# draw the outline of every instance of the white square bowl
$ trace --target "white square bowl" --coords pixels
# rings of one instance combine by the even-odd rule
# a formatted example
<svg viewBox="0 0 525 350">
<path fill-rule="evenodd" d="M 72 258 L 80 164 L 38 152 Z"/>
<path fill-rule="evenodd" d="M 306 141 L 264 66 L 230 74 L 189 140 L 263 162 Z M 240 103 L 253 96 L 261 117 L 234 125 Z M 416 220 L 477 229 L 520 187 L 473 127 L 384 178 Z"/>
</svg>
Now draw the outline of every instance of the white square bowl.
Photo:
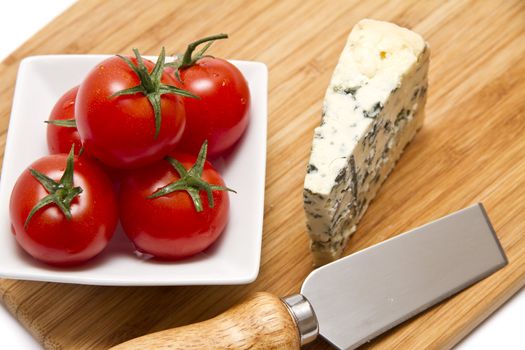
<svg viewBox="0 0 525 350">
<path fill-rule="evenodd" d="M 134 249 L 120 227 L 106 249 L 98 256 L 86 264 L 73 268 L 55 268 L 38 262 L 23 251 L 16 242 L 10 230 L 9 207 L 10 194 L 18 176 L 35 160 L 48 154 L 45 121 L 58 98 L 70 88 L 81 83 L 86 74 L 98 63 L 109 56 L 105 55 L 52 55 L 28 57 L 21 62 L 16 84 L 0 183 L 0 277 L 4 278 L 99 285 L 141 286 L 154 285 L 216 285 L 249 283 L 255 280 L 259 272 L 263 219 L 266 151 L 267 117 L 267 67 L 261 62 L 232 61 L 240 70 L 248 81 L 251 95 L 250 120 L 248 128 L 233 152 L 213 162 L 222 174 L 227 186 L 236 190 L 238 194 L 230 194 L 230 212 L 229 223 L 218 241 L 205 251 L 189 259 L 173 262 L 163 262 L 142 258 L 134 253 Z"/>
</svg>

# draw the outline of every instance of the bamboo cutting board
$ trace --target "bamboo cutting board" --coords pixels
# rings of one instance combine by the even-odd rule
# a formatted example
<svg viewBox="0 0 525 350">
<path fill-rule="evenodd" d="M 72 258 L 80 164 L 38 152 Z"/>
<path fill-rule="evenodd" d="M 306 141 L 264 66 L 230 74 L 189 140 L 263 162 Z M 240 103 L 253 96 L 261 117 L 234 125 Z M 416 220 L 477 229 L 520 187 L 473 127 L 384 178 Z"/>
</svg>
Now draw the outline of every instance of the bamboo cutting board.
<svg viewBox="0 0 525 350">
<path fill-rule="evenodd" d="M 132 47 L 139 47 L 144 54 L 156 55 L 162 45 L 180 52 L 190 40 L 225 31 L 232 37 L 213 46 L 213 54 L 222 57 L 262 61 L 268 65 L 270 77 L 269 94 L 269 126 L 264 233 L 260 274 L 256 282 L 245 286 L 154 287 L 135 288 L 86 286 L 6 280 L 0 280 L 0 293 L 6 306 L 48 349 L 101 349 L 143 334 L 206 319 L 218 314 L 255 291 L 267 291 L 283 296 L 297 291 L 311 268 L 302 204 L 302 185 L 314 128 L 319 122 L 324 92 L 350 29 L 359 19 L 367 17 L 391 21 L 421 33 L 430 44 L 432 51 L 426 122 L 369 208 L 351 241 L 346 255 L 478 201 L 484 203 L 510 261 L 507 267 L 467 290 L 394 329 L 365 347 L 386 349 L 397 348 L 450 348 L 525 284 L 525 59 L 525 2 L 521 1 L 343 1 L 156 1 L 154 7 L 149 1 L 113 1 L 90 0 L 78 2 L 0 64 L 0 148 L 4 147 L 16 73 L 20 60 L 28 55 L 66 53 L 130 53 Z M 308 349 L 329 348 L 321 339 Z M 43 120 L 49 111 L 42 111 Z"/>
</svg>

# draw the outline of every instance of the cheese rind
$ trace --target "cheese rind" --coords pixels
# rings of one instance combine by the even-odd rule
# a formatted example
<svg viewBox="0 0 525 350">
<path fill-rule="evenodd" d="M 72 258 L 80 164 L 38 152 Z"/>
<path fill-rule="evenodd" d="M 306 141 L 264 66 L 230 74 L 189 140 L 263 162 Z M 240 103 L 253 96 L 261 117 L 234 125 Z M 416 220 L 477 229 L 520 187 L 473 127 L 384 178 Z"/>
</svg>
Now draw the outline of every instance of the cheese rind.
<svg viewBox="0 0 525 350">
<path fill-rule="evenodd" d="M 320 265 L 338 258 L 342 253 L 350 236 L 379 188 L 390 172 L 406 146 L 423 123 L 426 98 L 429 49 L 422 37 L 411 31 L 391 23 L 365 19 L 356 24 L 349 36 L 326 92 L 323 105 L 321 125 L 315 129 L 311 154 L 304 185 L 304 206 L 315 265 Z"/>
</svg>

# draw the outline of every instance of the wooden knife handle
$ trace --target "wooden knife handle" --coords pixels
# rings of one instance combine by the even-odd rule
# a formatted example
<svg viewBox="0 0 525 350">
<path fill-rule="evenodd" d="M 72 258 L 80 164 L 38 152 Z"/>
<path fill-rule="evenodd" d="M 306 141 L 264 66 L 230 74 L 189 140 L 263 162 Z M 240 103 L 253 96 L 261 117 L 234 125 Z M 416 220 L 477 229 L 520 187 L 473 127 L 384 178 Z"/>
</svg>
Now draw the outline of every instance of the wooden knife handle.
<svg viewBox="0 0 525 350">
<path fill-rule="evenodd" d="M 172 329 L 157 332 L 127 341 L 112 348 L 113 350 L 176 349 L 300 349 L 300 337 L 296 323 L 287 308 L 279 298 L 271 294 L 261 292 L 253 295 L 245 301 L 235 306 L 212 319 L 198 323 Z"/>
</svg>

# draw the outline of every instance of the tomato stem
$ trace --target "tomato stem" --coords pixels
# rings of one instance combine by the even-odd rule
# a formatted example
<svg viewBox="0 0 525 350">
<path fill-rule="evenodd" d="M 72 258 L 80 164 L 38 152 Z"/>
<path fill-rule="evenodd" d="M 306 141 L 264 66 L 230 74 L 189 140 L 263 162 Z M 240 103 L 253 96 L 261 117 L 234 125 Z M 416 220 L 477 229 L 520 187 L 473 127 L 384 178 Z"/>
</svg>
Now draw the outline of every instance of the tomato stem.
<svg viewBox="0 0 525 350">
<path fill-rule="evenodd" d="M 229 188 L 210 184 L 203 180 L 202 177 L 203 170 L 206 159 L 207 147 L 207 141 L 205 140 L 201 148 L 195 164 L 187 171 L 180 162 L 171 157 L 166 157 L 166 159 L 178 173 L 180 177 L 180 179 L 176 181 L 158 189 L 147 198 L 152 199 L 167 195 L 173 192 L 182 190 L 187 192 L 192 199 L 196 212 L 203 212 L 202 200 L 201 202 L 200 191 L 205 191 L 207 195 L 209 209 L 214 207 L 214 203 L 212 191 L 228 191 L 236 193 L 235 191 Z"/>
<path fill-rule="evenodd" d="M 211 45 L 215 40 L 219 40 L 228 38 L 227 34 L 222 33 L 220 34 L 214 35 L 203 38 L 189 44 L 186 51 L 183 56 L 179 69 L 184 69 L 189 67 L 196 63 L 197 60 L 203 57 L 203 55 L 205 52 Z M 210 43 L 194 57 L 192 57 L 193 53 L 197 47 L 201 44 L 206 43 L 206 42 Z"/>
<path fill-rule="evenodd" d="M 31 174 L 46 190 L 49 194 L 40 200 L 31 210 L 24 224 L 26 230 L 31 219 L 38 210 L 50 204 L 56 204 L 65 216 L 67 220 L 71 220 L 72 216 L 71 211 L 71 202 L 84 190 L 79 186 L 74 188 L 74 144 L 73 144 L 66 160 L 66 168 L 60 180 L 57 182 L 44 174 L 32 168 L 29 169 Z"/>
<path fill-rule="evenodd" d="M 45 123 L 58 126 L 70 128 L 75 128 L 77 127 L 75 119 L 65 119 L 63 120 L 52 120 L 44 121 Z"/>
<path fill-rule="evenodd" d="M 214 41 L 228 38 L 228 35 L 224 33 L 209 36 L 198 40 L 189 44 L 185 52 L 182 57 L 178 57 L 174 62 L 168 63 L 165 65 L 175 68 L 174 76 L 181 82 L 179 71 L 190 67 L 194 65 L 200 59 L 204 57 L 209 57 L 209 55 L 205 55 L 206 52 L 213 43 Z M 205 43 L 207 43 L 199 52 L 194 55 L 193 54 L 196 49 L 199 45 Z"/>
<path fill-rule="evenodd" d="M 133 87 L 119 91 L 109 97 L 112 98 L 127 95 L 131 95 L 139 93 L 147 97 L 154 111 L 155 121 L 155 138 L 157 138 L 160 130 L 162 120 L 161 109 L 161 96 L 165 94 L 177 94 L 185 97 L 198 98 L 199 97 L 187 91 L 171 85 L 161 83 L 161 80 L 165 65 L 165 50 L 163 46 L 154 67 L 150 73 L 144 64 L 142 57 L 138 49 L 134 48 L 133 50 L 138 64 L 134 64 L 128 57 L 117 55 L 120 58 L 131 68 L 140 79 L 140 83 Z"/>
</svg>

